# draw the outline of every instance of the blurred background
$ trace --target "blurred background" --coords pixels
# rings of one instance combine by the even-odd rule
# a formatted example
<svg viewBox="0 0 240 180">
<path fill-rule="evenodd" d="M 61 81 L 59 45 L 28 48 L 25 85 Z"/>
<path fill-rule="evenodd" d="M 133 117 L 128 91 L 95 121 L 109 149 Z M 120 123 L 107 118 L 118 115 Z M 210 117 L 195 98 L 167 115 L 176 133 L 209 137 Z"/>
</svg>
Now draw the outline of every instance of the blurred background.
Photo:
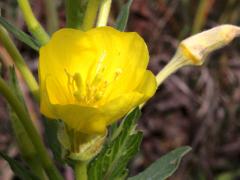
<svg viewBox="0 0 240 180">
<path fill-rule="evenodd" d="M 158 90 L 156 94 L 143 109 L 143 115 L 139 122 L 139 127 L 144 133 L 144 137 L 139 155 L 130 163 L 130 171 L 132 175 L 141 171 L 161 156 L 171 150 L 183 145 L 190 145 L 193 149 L 191 153 L 185 157 L 180 167 L 170 180 L 235 180 L 240 179 L 240 84 L 240 37 L 232 42 L 229 46 L 215 52 L 209 57 L 203 66 L 183 68 L 165 81 Z M 235 0 L 133 0 L 127 31 L 136 31 L 143 37 L 148 45 L 151 57 L 149 67 L 155 74 L 169 61 L 174 54 L 179 42 L 188 36 L 221 24 L 231 24 L 240 25 L 240 0 Z M 19 159 L 14 137 L 12 134 L 5 101 L 0 97 L 0 149 Z M 16 26 L 27 32 L 21 13 L 18 8 L 16 0 L 0 0 L 1 14 Z M 49 15 L 45 6 L 46 0 L 30 0 L 35 14 L 43 25 L 51 32 L 51 26 L 48 22 Z M 25 45 L 16 40 L 16 44 L 24 56 L 33 72 L 37 75 L 38 54 Z M 113 5 L 109 25 L 113 25 L 121 7 L 126 2 L 123 0 L 113 0 Z M 11 171 L 5 162 L 0 159 L 0 179 L 5 180 L 11 179 L 12 175 Z M 60 28 L 65 25 L 65 20 L 63 0 L 56 0 Z M 21 85 L 25 93 L 28 104 L 35 119 L 39 116 L 23 81 Z M 3 62 L 3 75 L 6 75 L 6 64 L 11 64 L 11 59 L 0 44 L 0 58 Z M 41 129 L 41 124 L 36 119 L 36 123 Z"/>
</svg>

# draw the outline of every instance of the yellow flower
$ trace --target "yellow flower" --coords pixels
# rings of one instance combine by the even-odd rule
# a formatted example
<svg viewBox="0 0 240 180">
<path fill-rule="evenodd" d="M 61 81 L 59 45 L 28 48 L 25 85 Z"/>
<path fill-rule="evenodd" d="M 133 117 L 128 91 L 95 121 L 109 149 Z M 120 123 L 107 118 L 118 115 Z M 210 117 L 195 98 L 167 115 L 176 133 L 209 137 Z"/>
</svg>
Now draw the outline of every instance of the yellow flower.
<svg viewBox="0 0 240 180">
<path fill-rule="evenodd" d="M 60 119 L 64 121 L 68 126 L 80 132 L 89 134 L 96 133 L 104 133 L 107 126 L 116 121 L 122 117 L 133 108 L 141 104 L 150 98 L 155 93 L 157 85 L 155 77 L 150 71 L 146 70 L 149 59 L 148 49 L 144 41 L 138 34 L 133 32 L 129 33 L 124 32 L 120 32 L 110 27 L 100 27 L 84 32 L 72 29 L 62 29 L 56 32 L 48 43 L 40 49 L 39 75 L 40 83 L 40 93 L 41 99 L 40 106 L 41 112 L 49 118 Z"/>
</svg>

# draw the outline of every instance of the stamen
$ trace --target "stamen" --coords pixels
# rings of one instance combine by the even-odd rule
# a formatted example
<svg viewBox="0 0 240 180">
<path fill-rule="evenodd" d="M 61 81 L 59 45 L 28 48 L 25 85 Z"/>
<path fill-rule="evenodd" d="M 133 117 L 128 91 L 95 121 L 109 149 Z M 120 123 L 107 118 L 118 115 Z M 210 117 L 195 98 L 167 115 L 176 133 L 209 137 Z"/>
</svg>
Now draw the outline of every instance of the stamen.
<svg viewBox="0 0 240 180">
<path fill-rule="evenodd" d="M 108 86 L 115 81 L 119 77 L 122 72 L 122 68 L 118 68 L 115 70 L 111 80 L 106 80 L 104 79 L 104 75 L 106 68 L 106 66 L 100 65 L 102 62 L 102 60 L 99 60 L 98 69 L 97 67 L 97 72 L 93 80 L 91 81 L 88 80 L 85 84 L 80 73 L 74 73 L 74 75 L 72 75 L 65 69 L 68 81 L 67 82 L 69 91 L 76 100 L 81 103 L 85 104 L 89 104 L 96 105 L 96 103 L 102 99 L 105 93 Z M 99 59 L 104 59 L 104 55 Z"/>
<path fill-rule="evenodd" d="M 97 101 L 101 99 L 103 97 L 104 93 L 102 91 L 98 91 L 94 97 L 95 100 Z"/>
<path fill-rule="evenodd" d="M 81 88 L 82 84 L 82 79 L 80 74 L 79 73 L 75 73 L 73 77 L 73 79 L 77 87 L 77 88 Z"/>
<path fill-rule="evenodd" d="M 74 90 L 73 82 L 72 79 L 72 75 L 66 70 L 68 69 L 64 69 L 65 72 L 67 76 L 67 85 L 69 93 L 70 93 L 71 95 Z"/>
<path fill-rule="evenodd" d="M 73 77 L 73 80 L 77 88 L 78 89 L 74 92 L 74 96 L 78 101 L 82 101 L 86 95 L 85 89 L 85 85 L 80 74 L 81 73 L 75 73 Z"/>
<path fill-rule="evenodd" d="M 100 70 L 103 62 L 106 56 L 106 52 L 104 51 L 101 55 L 97 63 L 96 73 L 97 75 Z"/>
<path fill-rule="evenodd" d="M 84 98 L 81 93 L 80 91 L 75 91 L 77 92 L 74 92 L 73 96 L 74 94 L 74 96 L 77 100 L 78 101 L 83 101 L 84 99 Z"/>
</svg>

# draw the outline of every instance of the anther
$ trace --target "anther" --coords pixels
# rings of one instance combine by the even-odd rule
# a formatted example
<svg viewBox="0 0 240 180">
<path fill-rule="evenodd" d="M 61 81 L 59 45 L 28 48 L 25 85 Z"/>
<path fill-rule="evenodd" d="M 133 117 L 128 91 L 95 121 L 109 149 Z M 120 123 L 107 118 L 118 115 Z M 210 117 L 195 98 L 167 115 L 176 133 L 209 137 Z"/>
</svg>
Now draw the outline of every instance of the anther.
<svg viewBox="0 0 240 180">
<path fill-rule="evenodd" d="M 83 84 L 81 76 L 79 73 L 75 73 L 73 77 L 73 79 L 78 89 L 81 88 L 81 87 Z"/>
<path fill-rule="evenodd" d="M 72 93 L 74 91 L 74 87 L 72 79 L 72 75 L 66 70 L 68 69 L 64 69 L 65 72 L 67 76 L 67 86 L 70 93 Z"/>
<path fill-rule="evenodd" d="M 84 99 L 84 98 L 81 93 L 82 92 L 77 91 L 73 93 L 74 97 L 79 101 L 83 101 Z"/>
<path fill-rule="evenodd" d="M 122 72 L 122 69 L 121 68 L 117 68 L 115 72 L 115 75 L 114 80 L 116 80 Z"/>
<path fill-rule="evenodd" d="M 102 97 L 104 93 L 102 91 L 98 91 L 95 95 L 94 98 L 96 101 L 100 100 Z"/>
</svg>

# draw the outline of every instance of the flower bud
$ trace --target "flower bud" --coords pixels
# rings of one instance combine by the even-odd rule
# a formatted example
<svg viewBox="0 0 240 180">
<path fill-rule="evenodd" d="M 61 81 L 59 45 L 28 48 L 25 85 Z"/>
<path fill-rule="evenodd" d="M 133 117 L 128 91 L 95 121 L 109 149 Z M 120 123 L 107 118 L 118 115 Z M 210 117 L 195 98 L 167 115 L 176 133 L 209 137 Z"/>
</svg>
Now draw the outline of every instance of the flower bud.
<svg viewBox="0 0 240 180">
<path fill-rule="evenodd" d="M 181 42 L 179 48 L 182 49 L 182 52 L 187 59 L 191 60 L 191 64 L 196 65 L 202 65 L 202 64 L 208 55 L 215 50 L 216 50 L 227 45 L 236 37 L 240 35 L 240 29 L 238 26 L 230 25 L 221 25 L 216 27 L 198 34 L 192 36 L 186 39 Z"/>
<path fill-rule="evenodd" d="M 157 78 L 157 82 L 158 86 L 168 77 L 177 70 L 185 66 L 190 65 L 202 65 L 207 56 L 212 52 L 228 44 L 236 37 L 240 35 L 240 29 L 238 26 L 230 25 L 221 25 L 216 27 L 198 34 L 192 36 L 182 41 L 179 46 L 176 53 L 169 63 L 158 73 Z"/>
</svg>

